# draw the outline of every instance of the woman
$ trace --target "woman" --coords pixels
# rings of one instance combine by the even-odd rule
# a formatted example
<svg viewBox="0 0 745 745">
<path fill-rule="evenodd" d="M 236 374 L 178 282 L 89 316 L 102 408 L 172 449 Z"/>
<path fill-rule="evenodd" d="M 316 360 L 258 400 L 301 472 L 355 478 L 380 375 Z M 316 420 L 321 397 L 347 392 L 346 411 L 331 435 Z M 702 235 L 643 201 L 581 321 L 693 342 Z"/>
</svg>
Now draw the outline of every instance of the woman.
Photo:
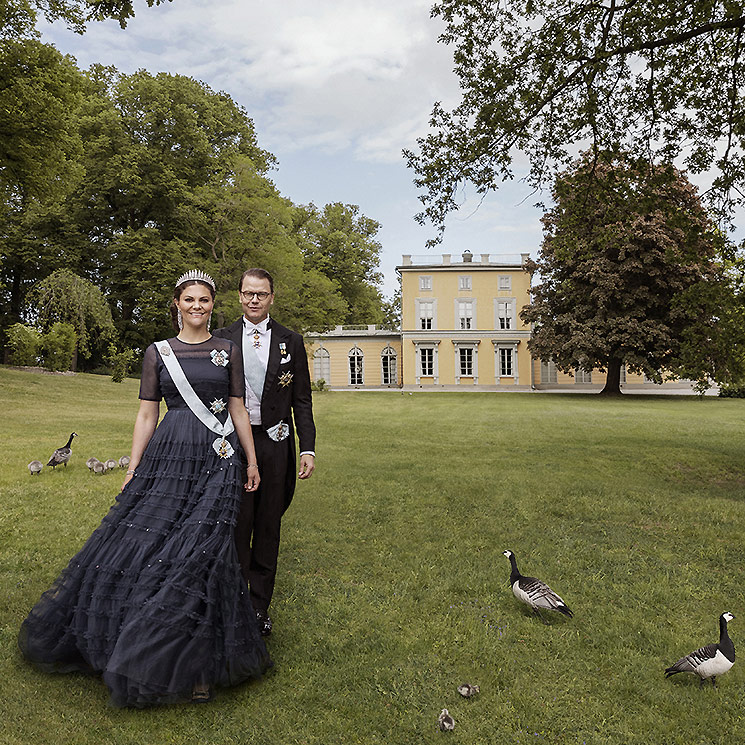
<svg viewBox="0 0 745 745">
<path fill-rule="evenodd" d="M 22 624 L 18 642 L 24 656 L 45 671 L 84 671 L 101 673 L 115 706 L 135 706 L 209 700 L 218 686 L 233 685 L 261 674 L 271 665 L 239 567 L 233 533 L 243 488 L 254 491 L 260 484 L 250 424 L 245 406 L 241 350 L 231 341 L 211 337 L 208 324 L 214 303 L 214 281 L 207 275 L 193 270 L 177 280 L 171 314 L 180 327 L 177 337 L 151 345 L 146 351 L 140 388 L 140 408 L 135 422 L 131 460 L 120 496 L 98 528 Z M 238 440 L 248 459 L 247 473 L 241 473 Z M 158 426 L 160 397 L 164 397 L 169 410 Z"/>
</svg>

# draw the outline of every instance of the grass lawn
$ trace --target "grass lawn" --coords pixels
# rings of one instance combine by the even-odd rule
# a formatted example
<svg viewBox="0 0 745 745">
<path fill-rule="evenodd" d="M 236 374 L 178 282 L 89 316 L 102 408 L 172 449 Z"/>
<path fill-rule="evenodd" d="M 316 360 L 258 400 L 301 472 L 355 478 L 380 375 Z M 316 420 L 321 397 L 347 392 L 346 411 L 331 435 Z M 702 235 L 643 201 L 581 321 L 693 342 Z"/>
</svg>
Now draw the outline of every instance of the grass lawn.
<svg viewBox="0 0 745 745">
<path fill-rule="evenodd" d="M 0 674 L 2 682 L 2 745 L 154 745 L 494 743 L 733 743 L 745 741 L 745 667 L 739 662 L 716 689 L 700 689 L 695 676 L 662 677 L 664 668 L 700 645 L 718 639 L 718 614 L 729 609 L 736 617 L 729 630 L 737 648 L 745 650 L 745 608 L 742 571 L 745 560 L 745 400 L 646 396 L 606 400 L 591 395 L 324 393 L 314 398 L 319 433 L 317 474 L 299 487 L 285 520 L 270 648 L 276 667 L 263 681 L 224 691 L 213 704 L 134 711 L 108 708 L 106 690 L 97 678 L 42 675 L 21 660 L 16 647 L 16 632 L 26 613 L 102 518 L 119 489 L 123 474 L 92 475 L 84 465 L 87 457 L 117 457 L 128 452 L 137 401 L 137 381 L 115 384 L 104 377 L 43 375 L 0 368 L 0 399 L 5 413 L 0 461 Z M 544 578 L 576 612 L 573 620 L 557 617 L 544 626 L 511 596 L 506 548 L 515 551 L 522 572 Z M 31 459 L 46 460 L 76 430 L 70 466 L 31 477 L 25 467 Z M 437 731 L 437 716 L 446 707 L 457 721 L 452 734 Z M 455 690 L 463 681 L 479 685 L 482 693 L 466 701 Z"/>
</svg>

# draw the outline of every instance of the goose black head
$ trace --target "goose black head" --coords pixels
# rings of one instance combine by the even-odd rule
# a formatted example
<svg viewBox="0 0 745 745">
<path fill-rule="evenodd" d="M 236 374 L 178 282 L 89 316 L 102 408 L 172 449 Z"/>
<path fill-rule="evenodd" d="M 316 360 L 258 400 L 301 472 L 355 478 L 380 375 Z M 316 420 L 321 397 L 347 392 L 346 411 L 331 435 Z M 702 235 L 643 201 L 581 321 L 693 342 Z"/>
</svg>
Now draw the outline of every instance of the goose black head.
<svg viewBox="0 0 745 745">
<path fill-rule="evenodd" d="M 503 555 L 509 559 L 514 555 L 512 551 L 508 550 L 504 550 L 506 551 L 503 551 Z"/>
<path fill-rule="evenodd" d="M 735 616 L 729 612 L 724 612 L 720 617 L 720 619 L 726 622 L 729 622 L 735 618 Z"/>
</svg>

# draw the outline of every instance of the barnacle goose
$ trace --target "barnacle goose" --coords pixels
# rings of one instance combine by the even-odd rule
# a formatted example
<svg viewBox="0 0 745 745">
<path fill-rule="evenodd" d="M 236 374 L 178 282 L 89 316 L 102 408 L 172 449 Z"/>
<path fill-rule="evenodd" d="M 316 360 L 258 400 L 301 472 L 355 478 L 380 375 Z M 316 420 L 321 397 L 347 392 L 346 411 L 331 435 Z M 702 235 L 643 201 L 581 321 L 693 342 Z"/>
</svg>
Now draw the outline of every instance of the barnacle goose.
<svg viewBox="0 0 745 745">
<path fill-rule="evenodd" d="M 455 722 L 453 718 L 449 713 L 447 709 L 443 709 L 439 715 L 438 722 L 440 730 L 445 731 L 452 731 L 455 726 Z"/>
<path fill-rule="evenodd" d="M 58 465 L 62 464 L 66 465 L 70 458 L 72 441 L 74 437 L 78 436 L 76 432 L 72 432 L 65 446 L 63 446 L 55 450 L 46 466 L 52 466 L 54 470 Z"/>
<path fill-rule="evenodd" d="M 684 671 L 694 673 L 700 677 L 700 686 L 703 686 L 707 679 L 711 679 L 712 685 L 716 688 L 716 676 L 726 673 L 733 666 L 735 659 L 735 652 L 734 645 L 728 634 L 727 625 L 734 617 L 730 612 L 724 612 L 719 619 L 720 635 L 719 642 L 706 645 L 680 659 L 676 663 L 665 670 L 665 678 Z"/>
<path fill-rule="evenodd" d="M 514 594 L 517 599 L 525 603 L 545 622 L 539 610 L 550 610 L 557 611 L 571 618 L 574 614 L 558 594 L 553 591 L 549 586 L 540 580 L 533 577 L 527 577 L 520 574 L 514 553 L 508 549 L 502 553 L 510 560 L 511 568 L 510 582 Z"/>
<path fill-rule="evenodd" d="M 43 467 L 43 462 L 36 460 L 32 460 L 27 466 L 29 470 L 31 475 L 38 475 L 42 471 Z"/>
<path fill-rule="evenodd" d="M 459 694 L 465 698 L 469 698 L 479 693 L 481 688 L 478 685 L 465 683 L 458 686 L 457 691 L 458 689 Z"/>
</svg>

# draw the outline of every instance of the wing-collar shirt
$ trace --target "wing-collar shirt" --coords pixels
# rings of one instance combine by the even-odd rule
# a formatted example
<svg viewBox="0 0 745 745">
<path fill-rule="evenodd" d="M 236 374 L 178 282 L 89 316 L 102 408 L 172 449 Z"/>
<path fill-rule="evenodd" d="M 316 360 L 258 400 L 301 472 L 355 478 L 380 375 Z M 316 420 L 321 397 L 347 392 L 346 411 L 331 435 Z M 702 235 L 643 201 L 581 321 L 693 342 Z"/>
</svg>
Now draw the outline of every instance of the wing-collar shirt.
<svg viewBox="0 0 745 745">
<path fill-rule="evenodd" d="M 251 350 L 255 351 L 265 372 L 268 364 L 271 339 L 271 328 L 268 316 L 258 324 L 251 322 L 243 316 L 244 327 L 243 342 L 243 355 L 244 361 Z M 251 387 L 247 376 L 246 378 L 246 390 L 245 405 L 249 413 L 250 420 L 252 425 L 261 425 L 261 419 L 260 392 L 254 392 Z"/>
</svg>

